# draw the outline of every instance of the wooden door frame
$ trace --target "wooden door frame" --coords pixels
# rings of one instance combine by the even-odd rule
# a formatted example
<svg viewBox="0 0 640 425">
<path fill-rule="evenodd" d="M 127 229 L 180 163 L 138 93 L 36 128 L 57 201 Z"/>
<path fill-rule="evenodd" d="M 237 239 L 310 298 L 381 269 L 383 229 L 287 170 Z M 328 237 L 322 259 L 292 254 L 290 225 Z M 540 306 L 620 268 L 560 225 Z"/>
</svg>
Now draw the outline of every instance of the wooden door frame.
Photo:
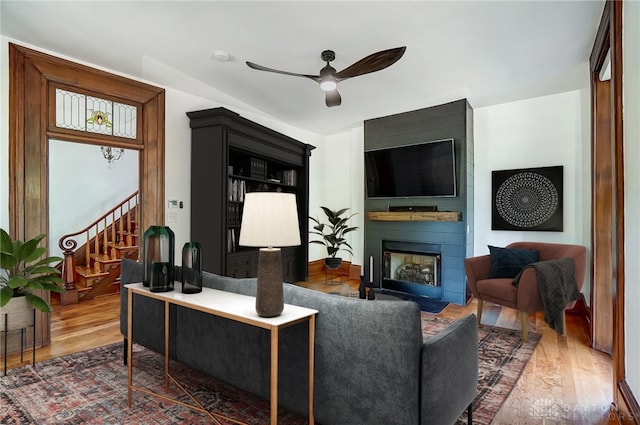
<svg viewBox="0 0 640 425">
<path fill-rule="evenodd" d="M 42 53 L 9 42 L 9 227 L 9 231 L 13 238 L 25 240 L 41 234 L 49 234 L 48 212 L 49 208 L 48 161 L 48 140 L 59 135 L 59 131 L 51 127 L 48 115 L 50 108 L 52 84 L 62 84 L 130 101 L 142 105 L 142 136 L 136 140 L 111 142 L 95 137 L 88 142 L 79 137 L 73 142 L 109 145 L 114 144 L 120 147 L 139 151 L 140 229 L 146 229 L 150 224 L 164 224 L 164 150 L 165 93 L 163 89 Z M 38 311 L 36 345 L 47 345 L 50 341 L 50 316 Z"/>
<path fill-rule="evenodd" d="M 616 110 L 615 92 L 621 90 L 621 81 L 614 73 L 619 67 L 613 46 L 615 35 L 612 31 L 612 4 L 606 3 L 594 44 L 590 59 L 591 91 L 591 114 L 592 118 L 591 147 L 592 168 L 591 187 L 592 198 L 591 205 L 591 247 L 593 260 L 591 266 L 591 294 L 590 305 L 592 314 L 591 327 L 591 338 L 593 348 L 613 355 L 614 336 L 611 331 L 614 326 L 614 303 L 613 296 L 617 282 L 615 275 L 618 237 L 616 214 L 619 209 L 615 208 L 619 198 L 616 174 L 622 168 L 616 157 L 615 121 L 622 109 Z M 610 80 L 600 81 L 600 73 L 604 66 L 609 55 L 612 73 Z"/>
<path fill-rule="evenodd" d="M 610 206 L 606 220 L 610 227 L 611 247 L 609 273 L 610 284 L 592 279 L 592 339 L 597 346 L 597 339 L 593 327 L 599 326 L 604 329 L 607 325 L 611 326 L 612 336 L 613 408 L 621 423 L 640 423 L 640 408 L 626 380 L 625 357 L 625 323 L 624 318 L 625 298 L 625 266 L 624 245 L 625 239 L 624 216 L 624 169 L 622 64 L 623 50 L 622 41 L 623 1 L 607 0 L 603 12 L 590 59 L 592 98 L 591 108 L 592 124 L 592 183 L 599 172 L 609 173 L 611 191 L 610 196 L 604 198 L 592 185 L 592 212 L 599 202 L 608 202 Z M 601 140 L 608 141 L 610 163 L 601 168 L 595 150 Z M 611 80 L 607 83 L 599 81 L 599 73 L 607 53 L 609 52 L 611 67 Z M 612 304 L 611 323 L 603 324 L 599 316 L 598 306 L 604 306 L 607 302 Z M 597 253 L 596 223 L 592 223 L 592 247 L 595 257 Z M 606 288 L 603 292 L 599 290 L 602 285 Z"/>
</svg>

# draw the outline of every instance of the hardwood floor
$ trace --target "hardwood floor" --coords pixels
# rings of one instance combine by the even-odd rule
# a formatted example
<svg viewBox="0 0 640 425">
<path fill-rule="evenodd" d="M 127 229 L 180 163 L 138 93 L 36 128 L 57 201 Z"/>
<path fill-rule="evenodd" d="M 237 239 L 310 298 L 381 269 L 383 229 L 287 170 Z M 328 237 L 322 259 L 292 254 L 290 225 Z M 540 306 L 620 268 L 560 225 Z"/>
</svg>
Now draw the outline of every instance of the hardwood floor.
<svg viewBox="0 0 640 425">
<path fill-rule="evenodd" d="M 79 303 L 64 306 L 52 299 L 52 306 L 54 310 L 51 314 L 51 344 L 47 346 L 36 348 L 36 362 L 69 354 L 109 344 L 123 340 L 119 326 L 120 302 L 120 294 L 109 294 Z M 24 356 L 24 362 L 20 363 L 20 355 L 16 354 L 7 356 L 7 368 L 31 364 L 31 350 L 27 350 Z"/>
<path fill-rule="evenodd" d="M 587 328 L 579 316 L 567 314 L 567 337 L 558 336 L 544 321 L 543 313 L 529 316 L 529 330 L 542 334 L 542 338 L 512 393 L 497 414 L 493 424 L 498 425 L 550 424 L 577 425 L 616 424 L 615 420 L 610 419 L 609 409 L 612 399 L 612 380 L 611 357 L 588 347 Z M 122 342 L 119 325 L 120 294 L 113 294 L 77 304 L 64 306 L 55 303 L 52 315 L 51 345 L 36 350 L 36 362 L 116 342 Z M 519 330 L 520 325 L 515 311 L 486 303 L 482 323 Z M 454 319 L 476 312 L 477 304 L 473 299 L 467 306 L 450 305 L 441 312 L 439 316 Z M 298 282 L 300 286 L 325 292 L 339 292 L 342 285 L 327 285 L 323 274 L 311 278 L 308 282 Z M 8 368 L 31 364 L 31 352 L 27 351 L 21 364 L 19 354 L 7 356 Z M 344 279 L 354 291 L 358 286 L 358 281 Z"/>
</svg>

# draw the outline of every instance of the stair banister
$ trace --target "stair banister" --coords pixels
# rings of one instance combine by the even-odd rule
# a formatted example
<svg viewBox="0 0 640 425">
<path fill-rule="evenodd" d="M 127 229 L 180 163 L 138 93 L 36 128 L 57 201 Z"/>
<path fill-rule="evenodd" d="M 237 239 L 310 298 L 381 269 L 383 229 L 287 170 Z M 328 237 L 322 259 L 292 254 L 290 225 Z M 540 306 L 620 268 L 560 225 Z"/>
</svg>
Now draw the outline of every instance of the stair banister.
<svg viewBox="0 0 640 425">
<path fill-rule="evenodd" d="M 75 272 L 71 272 L 67 269 L 76 261 L 68 259 L 69 257 L 73 258 L 78 244 L 75 238 L 83 234 L 87 235 L 84 243 L 85 257 L 85 266 L 90 269 L 91 261 L 91 230 L 96 231 L 93 241 L 95 255 L 100 255 L 100 236 L 102 236 L 103 244 L 103 253 L 108 259 L 108 228 L 111 227 L 112 233 L 112 238 L 115 242 L 115 234 L 116 230 L 114 224 L 116 221 L 115 211 L 120 209 L 120 226 L 122 226 L 123 218 L 122 208 L 126 203 L 128 210 L 127 210 L 129 229 L 130 229 L 131 220 L 130 216 L 132 207 L 137 209 L 138 190 L 121 202 L 86 227 L 76 232 L 63 235 L 59 240 L 58 245 L 63 252 L 64 257 L 63 266 L 66 270 L 64 277 L 66 290 L 75 290 Z M 108 225 L 107 219 L 110 215 L 112 219 L 112 226 Z M 100 223 L 104 223 L 104 227 L 101 235 L 99 227 Z M 98 269 L 100 266 L 96 261 Z"/>
</svg>

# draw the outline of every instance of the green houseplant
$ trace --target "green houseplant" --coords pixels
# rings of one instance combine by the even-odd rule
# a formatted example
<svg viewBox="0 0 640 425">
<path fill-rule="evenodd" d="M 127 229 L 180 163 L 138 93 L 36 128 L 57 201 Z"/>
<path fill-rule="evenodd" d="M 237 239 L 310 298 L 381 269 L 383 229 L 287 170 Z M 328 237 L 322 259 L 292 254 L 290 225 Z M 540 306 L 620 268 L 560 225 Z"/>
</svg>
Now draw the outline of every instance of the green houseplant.
<svg viewBox="0 0 640 425">
<path fill-rule="evenodd" d="M 348 221 L 358 213 L 345 215 L 350 208 L 346 208 L 335 210 L 322 206 L 320 207 L 325 214 L 327 222 L 322 222 L 319 218 L 309 217 L 315 224 L 312 231 L 309 233 L 320 237 L 320 239 L 309 241 L 312 243 L 326 246 L 328 256 L 325 260 L 325 264 L 332 269 L 336 269 L 340 267 L 342 263 L 342 259 L 336 256 L 339 251 L 345 251 L 353 256 L 352 248 L 344 236 L 348 233 L 355 231 L 357 227 L 348 225 Z"/>
<path fill-rule="evenodd" d="M 30 305 L 43 312 L 51 312 L 51 306 L 46 300 L 33 293 L 33 291 L 42 290 L 60 293 L 64 293 L 64 283 L 60 276 L 60 271 L 49 264 L 63 260 L 58 257 L 47 257 L 41 258 L 46 252 L 46 248 L 37 246 L 46 236 L 43 234 L 25 242 L 13 240 L 4 229 L 0 229 L 0 307 L 4 307 L 14 298 L 23 297 Z"/>
</svg>

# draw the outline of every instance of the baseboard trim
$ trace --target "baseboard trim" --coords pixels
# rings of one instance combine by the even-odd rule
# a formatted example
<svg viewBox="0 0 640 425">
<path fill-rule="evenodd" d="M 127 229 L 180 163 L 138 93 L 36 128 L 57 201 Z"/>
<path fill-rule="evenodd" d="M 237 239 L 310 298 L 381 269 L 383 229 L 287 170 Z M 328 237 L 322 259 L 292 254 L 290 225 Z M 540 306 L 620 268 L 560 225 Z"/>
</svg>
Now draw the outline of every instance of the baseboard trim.
<svg viewBox="0 0 640 425">
<path fill-rule="evenodd" d="M 339 269 L 339 275 L 350 278 L 357 279 L 361 276 L 361 265 L 353 264 L 348 261 L 343 261 L 340 270 Z M 324 259 L 317 259 L 319 260 L 310 261 L 308 264 L 308 271 L 309 275 L 323 274 L 327 271 L 324 263 Z M 334 273 L 338 273 L 337 271 L 331 271 Z"/>
<path fill-rule="evenodd" d="M 616 418 L 620 424 L 629 424 L 640 425 L 640 405 L 628 384 L 626 380 L 617 381 L 616 392 L 617 390 L 617 395 L 616 399 L 620 401 L 615 407 Z"/>
</svg>

